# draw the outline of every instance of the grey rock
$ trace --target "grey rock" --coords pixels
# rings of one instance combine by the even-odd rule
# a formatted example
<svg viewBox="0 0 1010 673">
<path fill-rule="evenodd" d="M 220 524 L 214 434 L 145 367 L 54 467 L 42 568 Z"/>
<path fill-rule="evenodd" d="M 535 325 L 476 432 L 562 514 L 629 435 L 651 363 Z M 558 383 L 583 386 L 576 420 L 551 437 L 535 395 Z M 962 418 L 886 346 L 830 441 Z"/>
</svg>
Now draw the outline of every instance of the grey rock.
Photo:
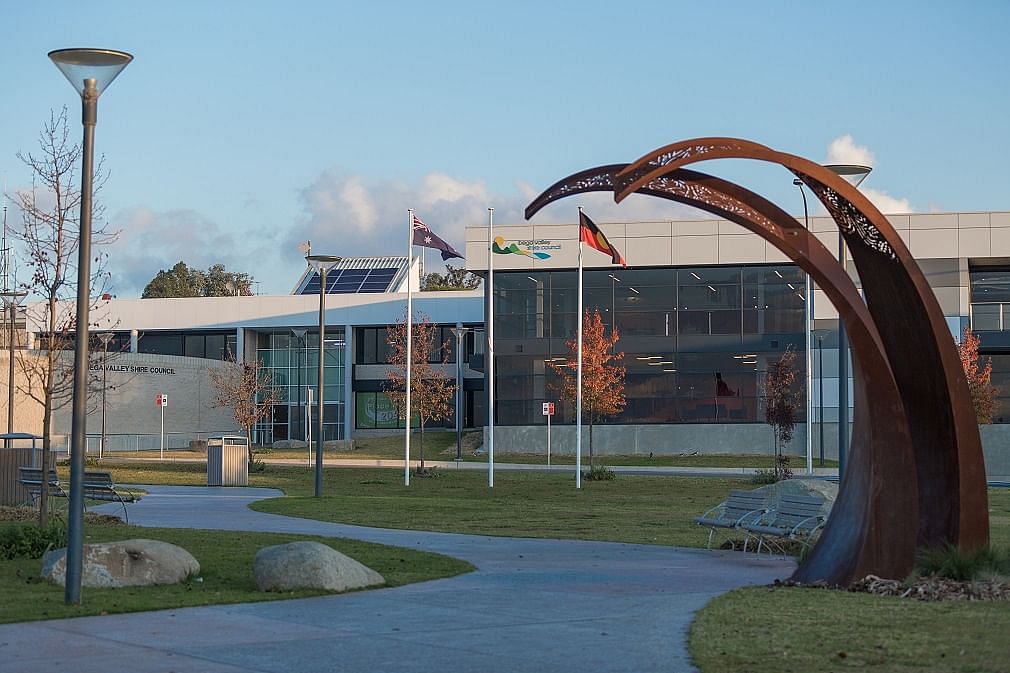
<svg viewBox="0 0 1010 673">
<path fill-rule="evenodd" d="M 819 479 L 805 479 L 796 478 L 784 480 L 755 490 L 766 494 L 766 503 L 773 507 L 778 503 L 782 494 L 819 497 L 823 499 L 821 511 L 825 516 L 829 515 L 837 497 L 838 489 L 837 483 Z"/>
<path fill-rule="evenodd" d="M 386 583 L 385 579 L 377 572 L 326 545 L 311 541 L 302 541 L 263 548 L 257 552 L 253 564 L 253 576 L 260 591 L 291 591 L 299 589 L 319 589 L 338 592 Z"/>
<path fill-rule="evenodd" d="M 96 588 L 113 588 L 180 583 L 190 576 L 199 574 L 200 566 L 196 559 L 185 549 L 162 541 L 143 539 L 133 539 L 121 541 L 83 545 L 82 586 Z M 66 576 L 66 547 L 46 553 L 40 576 L 53 583 L 65 586 Z"/>
</svg>

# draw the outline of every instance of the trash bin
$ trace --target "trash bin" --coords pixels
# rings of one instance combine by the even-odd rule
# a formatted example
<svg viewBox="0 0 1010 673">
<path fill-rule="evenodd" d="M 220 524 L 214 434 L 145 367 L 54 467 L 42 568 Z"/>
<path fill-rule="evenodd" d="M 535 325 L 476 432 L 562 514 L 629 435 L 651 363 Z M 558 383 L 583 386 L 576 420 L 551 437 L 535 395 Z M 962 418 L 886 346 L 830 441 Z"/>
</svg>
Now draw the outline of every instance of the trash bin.
<svg viewBox="0 0 1010 673">
<path fill-rule="evenodd" d="M 18 483 L 19 473 L 19 468 L 24 467 L 37 468 L 41 467 L 42 437 L 26 433 L 0 434 L 0 505 L 9 505 L 14 506 L 21 505 L 29 501 L 30 497 L 26 488 Z M 52 453 L 50 453 L 50 468 L 54 462 Z"/>
<path fill-rule="evenodd" d="M 248 442 L 244 436 L 224 436 L 209 437 L 207 441 L 207 472 L 208 486 L 246 486 L 248 482 Z"/>
</svg>

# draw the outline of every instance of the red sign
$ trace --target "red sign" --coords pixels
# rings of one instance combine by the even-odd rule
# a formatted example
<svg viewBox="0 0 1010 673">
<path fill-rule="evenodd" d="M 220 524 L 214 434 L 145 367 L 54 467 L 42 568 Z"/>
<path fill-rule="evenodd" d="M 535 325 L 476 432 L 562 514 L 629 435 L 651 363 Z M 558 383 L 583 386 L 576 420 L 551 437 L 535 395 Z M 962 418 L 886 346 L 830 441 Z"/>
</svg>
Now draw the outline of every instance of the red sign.
<svg viewBox="0 0 1010 673">
<path fill-rule="evenodd" d="M 157 394 L 156 397 L 156 406 L 163 407 L 167 407 L 168 403 L 168 398 L 167 394 Z"/>
<path fill-rule="evenodd" d="M 555 413 L 555 403 L 551 402 L 543 402 L 543 416 L 553 416 Z"/>
</svg>

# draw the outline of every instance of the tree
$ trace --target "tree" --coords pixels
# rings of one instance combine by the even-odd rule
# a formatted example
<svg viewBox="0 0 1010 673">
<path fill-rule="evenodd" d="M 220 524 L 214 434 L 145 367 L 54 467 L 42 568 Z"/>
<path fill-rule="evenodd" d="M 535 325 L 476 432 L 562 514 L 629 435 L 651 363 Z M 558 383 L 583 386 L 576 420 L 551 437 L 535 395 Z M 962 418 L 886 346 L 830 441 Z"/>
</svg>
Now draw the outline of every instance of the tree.
<svg viewBox="0 0 1010 673">
<path fill-rule="evenodd" d="M 980 344 L 980 339 L 972 333 L 970 327 L 966 326 L 958 350 L 969 388 L 978 424 L 991 424 L 994 413 L 998 405 L 997 397 L 1000 390 L 991 384 L 992 363 L 990 357 L 983 367 L 979 368 L 980 358 L 978 352 Z"/>
<path fill-rule="evenodd" d="M 444 420 L 450 416 L 455 386 L 453 380 L 440 368 L 433 367 L 430 361 L 432 355 L 440 355 L 441 365 L 449 365 L 449 342 L 438 343 L 439 329 L 423 314 L 412 325 L 411 364 L 411 412 L 418 415 L 420 430 L 419 461 L 417 471 L 419 475 L 425 475 L 423 446 L 425 425 L 430 421 Z M 406 419 L 406 339 L 407 331 L 405 316 L 387 329 L 388 356 L 387 361 L 390 365 L 383 388 L 396 409 L 400 419 Z"/>
<path fill-rule="evenodd" d="M 803 399 L 803 391 L 794 388 L 799 377 L 795 367 L 796 354 L 791 344 L 778 360 L 770 366 L 765 379 L 765 418 L 767 423 L 772 426 L 774 437 L 775 459 L 774 474 L 777 479 L 785 479 L 791 476 L 788 457 L 784 453 L 784 445 L 791 441 L 797 420 L 797 410 Z"/>
<path fill-rule="evenodd" d="M 612 328 L 608 337 L 599 311 L 585 312 L 583 319 L 582 411 L 589 424 L 589 451 L 590 471 L 593 467 L 594 456 L 592 439 L 594 422 L 616 415 L 622 411 L 626 403 L 624 391 L 626 368 L 618 363 L 623 360 L 624 353 L 615 351 L 619 335 L 617 328 Z M 570 402 L 573 406 L 577 404 L 577 358 L 578 344 L 577 337 L 565 342 L 570 354 L 565 363 L 549 362 L 549 367 L 559 375 L 559 381 L 552 383 L 551 388 L 564 399 Z"/>
<path fill-rule="evenodd" d="M 227 271 L 223 264 L 212 265 L 206 272 L 186 265 L 182 260 L 168 270 L 160 270 L 156 275 L 144 288 L 142 298 L 201 297 L 231 296 L 236 294 L 251 295 L 252 278 L 249 274 Z"/>
<path fill-rule="evenodd" d="M 71 402 L 73 397 L 73 357 L 65 355 L 72 353 L 76 328 L 77 260 L 79 240 L 81 194 L 74 177 L 79 173 L 81 147 L 70 142 L 66 107 L 58 113 L 52 111 L 39 136 L 40 154 L 18 153 L 18 157 L 29 169 L 33 177 L 31 190 L 19 190 L 14 197 L 21 212 L 21 225 L 12 232 L 26 258 L 30 279 L 19 286 L 29 294 L 42 300 L 27 309 L 29 321 L 41 326 L 34 351 L 19 351 L 17 362 L 21 375 L 21 390 L 43 407 L 42 465 L 47 466 L 50 460 L 52 419 L 54 411 Z M 102 220 L 103 208 L 93 199 L 92 208 L 92 248 L 97 251 L 92 261 L 91 297 L 103 297 L 109 276 L 105 269 L 107 257 L 99 247 L 114 240 L 115 234 L 107 230 Z M 38 523 L 44 527 L 48 522 L 48 483 L 43 480 Z M 99 159 L 94 170 L 93 193 L 99 192 L 107 177 Z M 102 317 L 91 313 L 90 327 L 98 327 Z M 97 309 L 97 301 L 90 309 Z"/>
<path fill-rule="evenodd" d="M 244 430 L 247 440 L 250 464 L 254 463 L 254 454 L 252 448 L 252 431 L 256 424 L 271 414 L 273 405 L 280 401 L 280 397 L 272 386 L 272 379 L 268 370 L 259 359 L 249 362 L 238 362 L 230 351 L 223 366 L 209 369 L 209 374 L 215 393 L 212 402 L 213 407 L 233 408 L 233 419 Z"/>
<path fill-rule="evenodd" d="M 446 274 L 430 273 L 425 275 L 423 280 L 421 290 L 428 291 L 473 290 L 481 284 L 481 278 L 463 268 L 456 268 L 446 263 Z"/>
</svg>

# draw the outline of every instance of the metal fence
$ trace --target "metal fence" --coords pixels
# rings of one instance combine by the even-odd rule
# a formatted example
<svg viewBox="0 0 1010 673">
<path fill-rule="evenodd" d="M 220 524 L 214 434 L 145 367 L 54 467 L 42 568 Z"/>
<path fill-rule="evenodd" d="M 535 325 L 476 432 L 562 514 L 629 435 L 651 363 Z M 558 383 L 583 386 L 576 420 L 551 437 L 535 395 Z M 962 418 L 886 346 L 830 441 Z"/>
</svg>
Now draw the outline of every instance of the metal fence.
<svg viewBox="0 0 1010 673">
<path fill-rule="evenodd" d="M 124 453 L 135 452 L 160 451 L 162 447 L 162 436 L 157 434 L 107 434 L 105 438 L 105 446 L 102 447 L 102 436 L 89 434 L 86 439 L 86 455 L 95 456 L 111 452 Z M 166 432 L 164 438 L 164 450 L 188 450 L 196 448 L 206 448 L 206 442 L 209 436 L 233 435 L 237 433 L 233 427 L 225 430 L 195 433 L 191 432 Z M 54 452 L 69 454 L 69 435 L 52 437 L 52 448 Z"/>
</svg>

